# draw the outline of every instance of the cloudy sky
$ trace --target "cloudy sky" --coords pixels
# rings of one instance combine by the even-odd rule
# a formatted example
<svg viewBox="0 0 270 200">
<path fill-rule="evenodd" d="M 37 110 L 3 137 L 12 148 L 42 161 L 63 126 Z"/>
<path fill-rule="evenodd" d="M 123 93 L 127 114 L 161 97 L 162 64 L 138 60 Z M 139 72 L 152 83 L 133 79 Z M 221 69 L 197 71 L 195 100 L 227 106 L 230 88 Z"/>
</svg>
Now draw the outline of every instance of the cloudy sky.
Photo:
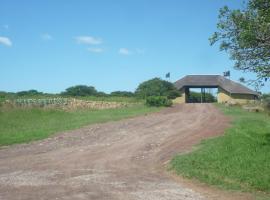
<svg viewBox="0 0 270 200">
<path fill-rule="evenodd" d="M 242 5 L 241 1 L 229 0 L 112 0 L 48 0 L 44 1 L 38 0 L 1 0 L 0 5 L 0 67 L 1 71 L 0 90 L 9 91 L 15 91 L 35 89 L 45 92 L 59 92 L 70 86 L 80 84 L 93 85 L 99 90 L 107 92 L 118 90 L 127 90 L 134 91 L 140 82 L 155 77 L 165 78 L 167 72 L 171 73 L 170 81 L 175 81 L 188 74 L 221 74 L 226 70 L 231 70 L 232 79 L 237 80 L 242 76 L 241 72 L 233 70 L 233 62 L 229 60 L 229 56 L 225 52 L 220 52 L 218 46 L 213 47 L 209 45 L 208 39 L 216 29 L 217 17 L 219 8 L 225 5 L 234 8 L 240 8 Z M 269 85 L 263 88 L 264 92 L 269 92 Z M 252 78 L 252 75 L 246 75 L 247 78 Z"/>
</svg>

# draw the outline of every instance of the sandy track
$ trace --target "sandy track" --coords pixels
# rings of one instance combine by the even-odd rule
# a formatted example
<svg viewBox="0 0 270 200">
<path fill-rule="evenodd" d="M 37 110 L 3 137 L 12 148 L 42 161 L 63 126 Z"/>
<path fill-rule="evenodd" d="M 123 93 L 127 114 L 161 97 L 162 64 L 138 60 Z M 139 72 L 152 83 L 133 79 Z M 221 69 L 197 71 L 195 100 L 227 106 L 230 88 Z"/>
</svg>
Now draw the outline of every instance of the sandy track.
<svg viewBox="0 0 270 200">
<path fill-rule="evenodd" d="M 116 199 L 131 200 L 172 200 L 233 199 L 233 197 L 214 192 L 202 192 L 189 184 L 184 184 L 171 177 L 164 168 L 173 155 L 190 150 L 192 146 L 204 138 L 221 134 L 228 125 L 228 120 L 212 104 L 187 104 L 165 109 L 161 112 L 120 121 L 88 126 L 80 129 L 59 134 L 54 137 L 28 144 L 11 146 L 0 150 L 0 199 L 17 200 L 58 199 L 72 200 L 77 199 L 105 199 L 112 200 Z"/>
</svg>

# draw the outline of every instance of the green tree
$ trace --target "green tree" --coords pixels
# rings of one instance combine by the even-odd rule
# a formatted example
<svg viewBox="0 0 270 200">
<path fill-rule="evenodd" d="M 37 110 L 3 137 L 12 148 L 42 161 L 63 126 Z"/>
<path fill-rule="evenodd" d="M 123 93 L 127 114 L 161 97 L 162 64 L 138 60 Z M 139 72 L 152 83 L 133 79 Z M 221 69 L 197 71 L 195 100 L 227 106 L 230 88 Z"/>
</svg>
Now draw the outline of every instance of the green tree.
<svg viewBox="0 0 270 200">
<path fill-rule="evenodd" d="M 180 93 L 171 82 L 166 81 L 159 78 L 154 78 L 150 80 L 144 82 L 139 85 L 135 92 L 136 95 L 142 98 L 145 98 L 151 96 L 165 96 L 169 98 L 169 99 L 173 99 L 181 95 L 180 94 Z"/>
<path fill-rule="evenodd" d="M 125 91 L 115 91 L 110 93 L 111 96 L 124 97 L 133 97 L 134 95 L 134 93 L 133 92 Z"/>
<path fill-rule="evenodd" d="M 101 97 L 105 97 L 109 95 L 104 92 L 98 91 L 94 96 Z"/>
<path fill-rule="evenodd" d="M 218 18 L 219 20 L 217 27 L 218 31 L 214 33 L 210 39 L 211 46 L 218 41 L 220 42 L 220 49 L 229 52 L 231 59 L 235 61 L 235 69 L 244 71 L 245 72 L 251 72 L 256 74 L 257 76 L 256 82 L 262 84 L 269 80 L 270 74 L 270 0 L 249 0 L 244 9 L 231 10 L 226 6 L 220 9 Z"/>
<path fill-rule="evenodd" d="M 43 93 L 33 89 L 31 90 L 26 91 L 22 91 L 15 93 L 19 96 L 33 96 L 43 94 Z"/>
<path fill-rule="evenodd" d="M 97 90 L 92 86 L 80 85 L 76 85 L 78 86 L 73 86 L 66 89 L 65 92 L 62 92 L 62 95 L 75 96 L 94 96 L 98 94 Z"/>
</svg>

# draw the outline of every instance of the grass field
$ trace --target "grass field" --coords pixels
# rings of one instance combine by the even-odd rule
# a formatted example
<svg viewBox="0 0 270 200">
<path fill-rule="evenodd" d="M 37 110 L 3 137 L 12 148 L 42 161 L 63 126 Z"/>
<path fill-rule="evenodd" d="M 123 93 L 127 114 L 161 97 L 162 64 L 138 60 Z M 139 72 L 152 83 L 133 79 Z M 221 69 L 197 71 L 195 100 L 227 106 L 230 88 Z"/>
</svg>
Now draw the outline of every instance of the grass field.
<svg viewBox="0 0 270 200">
<path fill-rule="evenodd" d="M 129 117 L 140 115 L 151 112 L 158 111 L 160 108 L 147 107 L 143 105 L 137 105 L 135 106 L 115 109 L 99 110 L 84 110 L 68 112 L 55 109 L 54 110 L 38 109 L 7 109 L 9 110 L 0 109 L 0 145 L 9 145 L 11 144 L 28 142 L 45 138 L 57 132 L 67 130 L 78 128 L 85 125 L 109 121 L 117 120 Z"/>
<path fill-rule="evenodd" d="M 270 197 L 270 117 L 263 113 L 253 113 L 242 110 L 241 108 L 235 107 L 228 108 L 220 105 L 220 109 L 227 115 L 233 118 L 233 120 L 231 128 L 227 129 L 224 136 L 219 137 L 203 141 L 202 143 L 197 149 L 190 153 L 176 156 L 172 159 L 170 167 L 177 173 L 189 178 L 195 178 L 206 183 L 228 189 L 254 192 L 261 191 L 268 197 Z"/>
</svg>

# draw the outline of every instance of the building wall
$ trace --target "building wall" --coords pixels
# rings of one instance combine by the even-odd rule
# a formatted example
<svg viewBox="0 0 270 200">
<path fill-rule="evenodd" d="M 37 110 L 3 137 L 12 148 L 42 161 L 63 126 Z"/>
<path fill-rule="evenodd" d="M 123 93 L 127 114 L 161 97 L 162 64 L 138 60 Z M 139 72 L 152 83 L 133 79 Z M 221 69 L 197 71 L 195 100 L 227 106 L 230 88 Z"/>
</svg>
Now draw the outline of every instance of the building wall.
<svg viewBox="0 0 270 200">
<path fill-rule="evenodd" d="M 239 104 L 245 104 L 256 101 L 255 100 L 254 97 L 254 95 L 248 94 L 231 94 L 231 95 L 226 91 L 220 88 L 219 87 L 218 92 L 217 99 L 218 103 L 222 103 L 233 102 Z"/>
</svg>

